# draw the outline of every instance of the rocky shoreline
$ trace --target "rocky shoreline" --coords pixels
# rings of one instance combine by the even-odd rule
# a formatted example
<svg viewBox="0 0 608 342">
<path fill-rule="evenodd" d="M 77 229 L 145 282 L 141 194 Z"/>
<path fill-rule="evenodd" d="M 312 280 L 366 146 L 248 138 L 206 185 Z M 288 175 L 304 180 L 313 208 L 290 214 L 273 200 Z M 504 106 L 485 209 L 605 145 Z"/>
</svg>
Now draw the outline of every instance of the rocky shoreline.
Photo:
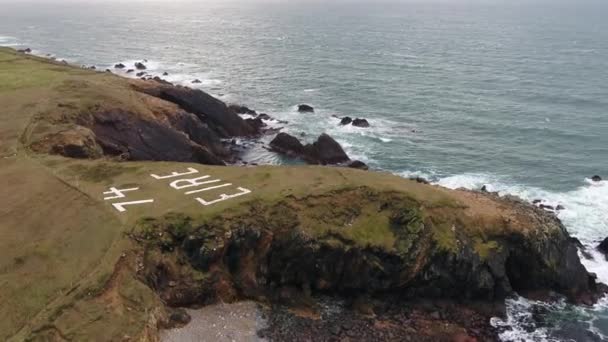
<svg viewBox="0 0 608 342">
<path fill-rule="evenodd" d="M 189 318 L 180 308 L 249 300 L 266 304 L 268 325 L 257 336 L 273 341 L 297 340 L 326 341 L 494 341 L 498 338 L 496 329 L 491 326 L 489 318 L 504 315 L 504 299 L 515 294 L 550 300 L 565 298 L 570 302 L 591 305 L 606 292 L 606 286 L 585 270 L 577 255 L 577 244 L 554 214 L 518 199 L 481 191 L 449 190 L 431 185 L 423 179 L 408 182 L 400 191 L 378 173 L 374 186 L 356 181 L 368 172 L 352 170 L 343 173 L 336 168 L 343 181 L 312 193 L 294 194 L 286 187 L 284 196 L 252 200 L 202 219 L 176 213 L 141 220 L 126 234 L 134 248 L 117 263 L 115 274 L 127 271 L 152 290 L 163 306 L 142 335 L 144 340 L 158 340 L 159 329 L 183 325 Z M 185 162 L 222 166 L 242 164 L 238 157 L 245 147 L 238 144 L 237 139 L 255 140 L 264 135 L 275 135 L 267 149 L 314 165 L 332 165 L 367 170 L 366 164 L 351 159 L 334 139 L 324 133 L 312 144 L 304 144 L 295 137 L 266 126 L 271 117 L 240 105 L 229 105 L 200 90 L 172 84 L 159 77 L 125 78 L 110 84 L 104 77 L 115 77 L 87 68 L 88 82 L 67 79 L 48 101 L 53 111 L 37 119 L 38 126 L 31 128 L 30 152 L 84 160 Z M 63 94 L 69 91 L 96 94 L 95 101 L 90 103 Z M 365 119 L 344 118 L 342 124 L 370 126 Z M 303 115 L 315 110 L 309 105 L 298 106 Z M 146 69 L 144 61 L 132 67 L 141 72 Z M 323 182 L 321 175 L 314 175 L 314 184 Z M 131 67 L 117 64 L 117 70 Z M 63 63 L 50 62 L 67 69 Z"/>
</svg>

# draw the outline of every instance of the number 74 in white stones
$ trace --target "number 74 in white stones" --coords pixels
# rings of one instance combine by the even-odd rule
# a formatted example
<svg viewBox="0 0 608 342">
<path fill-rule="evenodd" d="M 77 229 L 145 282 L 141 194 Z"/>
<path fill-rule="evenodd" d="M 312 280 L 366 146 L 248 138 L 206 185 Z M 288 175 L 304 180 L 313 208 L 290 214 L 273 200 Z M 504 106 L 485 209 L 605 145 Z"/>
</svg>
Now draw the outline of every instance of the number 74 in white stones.
<svg viewBox="0 0 608 342">
<path fill-rule="evenodd" d="M 245 195 L 251 193 L 251 190 L 245 188 L 239 187 L 238 186 L 239 193 L 229 195 L 225 194 L 221 194 L 218 199 L 211 201 L 206 201 L 203 199 L 199 197 L 195 198 L 199 203 L 206 206 L 214 204 L 223 201 L 233 198 Z"/>
</svg>

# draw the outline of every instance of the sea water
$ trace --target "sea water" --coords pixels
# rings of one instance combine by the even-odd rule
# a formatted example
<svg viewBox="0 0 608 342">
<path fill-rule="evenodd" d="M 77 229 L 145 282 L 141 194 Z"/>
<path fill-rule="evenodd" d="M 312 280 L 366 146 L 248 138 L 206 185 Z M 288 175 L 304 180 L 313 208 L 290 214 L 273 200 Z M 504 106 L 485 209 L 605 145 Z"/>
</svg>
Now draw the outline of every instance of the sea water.
<svg viewBox="0 0 608 342">
<path fill-rule="evenodd" d="M 558 214 L 570 232 L 587 246 L 594 259 L 582 259 L 587 268 L 608 284 L 608 262 L 593 249 L 608 233 L 608 183 L 588 180 L 595 173 L 608 178 L 608 2 L 588 0 L 544 1 L 540 0 L 298 1 L 259 0 L 219 1 L 174 1 L 0 0 L 0 45 L 33 48 L 34 52 L 104 69 L 120 62 L 130 66 L 136 61 L 147 60 L 148 74 L 155 76 L 167 72 L 166 80 L 200 88 L 228 102 L 244 104 L 290 124 L 271 123 L 310 141 L 324 131 L 336 138 L 353 158 L 364 161 L 372 167 L 408 177 L 423 176 L 445 187 L 488 188 L 501 194 L 515 194 L 527 200 L 542 199 L 548 204 L 565 206 Z M 491 320 L 505 341 L 601 340 L 608 338 L 608 300 L 589 308 L 559 303 L 549 304 L 514 298 L 507 301 L 508 318 Z M 279 164 L 286 161 L 262 149 L 252 149 L 245 157 L 251 162 Z M 372 127 L 339 126 L 339 117 L 366 118 Z M 301 102 L 315 106 L 315 113 L 299 114 L 295 108 Z"/>
</svg>

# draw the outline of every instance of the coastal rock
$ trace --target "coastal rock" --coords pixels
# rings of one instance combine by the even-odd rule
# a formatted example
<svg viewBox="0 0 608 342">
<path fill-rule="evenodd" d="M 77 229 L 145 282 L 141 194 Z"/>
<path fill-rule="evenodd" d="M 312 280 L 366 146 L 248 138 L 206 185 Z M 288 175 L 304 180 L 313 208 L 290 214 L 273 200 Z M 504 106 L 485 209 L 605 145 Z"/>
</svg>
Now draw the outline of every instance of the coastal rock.
<svg viewBox="0 0 608 342">
<path fill-rule="evenodd" d="M 224 162 L 206 147 L 193 142 L 186 135 L 158 122 L 147 120 L 119 110 L 110 110 L 93 113 L 92 130 L 95 134 L 97 143 L 103 148 L 105 154 L 109 155 L 120 156 L 129 160 L 177 161 L 182 162 L 195 162 L 212 165 L 224 165 Z"/>
<path fill-rule="evenodd" d="M 30 147 L 37 152 L 54 154 L 58 154 L 66 157 L 82 159 L 94 159 L 103 156 L 103 149 L 97 144 L 95 134 L 88 128 L 81 126 L 76 126 L 74 129 L 66 130 L 46 137 L 45 141 L 39 141 Z"/>
<path fill-rule="evenodd" d="M 338 142 L 328 135 L 323 132 L 318 138 L 312 145 L 313 146 L 307 148 L 309 158 L 315 159 L 321 164 L 338 164 L 348 162 L 350 159 L 344 151 Z"/>
<path fill-rule="evenodd" d="M 23 53 L 28 53 L 28 54 L 32 52 L 33 51 L 29 48 L 24 48 L 26 49 L 21 49 L 17 50 L 18 52 Z"/>
<path fill-rule="evenodd" d="M 272 119 L 268 114 L 262 113 L 260 114 L 259 114 L 258 118 L 262 119 L 263 120 L 270 120 Z"/>
<path fill-rule="evenodd" d="M 340 124 L 342 125 L 346 125 L 351 124 L 353 120 L 351 120 L 353 119 L 349 117 L 345 117 L 341 119 Z"/>
<path fill-rule="evenodd" d="M 350 168 L 352 168 L 364 170 L 368 170 L 369 168 L 366 164 L 360 161 L 356 160 L 351 162 L 347 165 Z"/>
<path fill-rule="evenodd" d="M 352 125 L 358 127 L 364 127 L 362 128 L 368 127 L 370 126 L 369 122 L 365 119 L 361 119 L 357 118 L 352 121 Z"/>
<path fill-rule="evenodd" d="M 270 144 L 271 150 L 276 152 L 281 153 L 293 158 L 300 158 L 311 164 L 339 164 L 351 161 L 340 145 L 335 140 L 325 133 L 321 134 L 316 141 L 312 144 L 303 145 L 298 139 L 286 133 L 279 133 Z"/>
<path fill-rule="evenodd" d="M 271 141 L 269 145 L 272 150 L 279 153 L 284 154 L 291 157 L 301 157 L 304 155 L 305 151 L 304 145 L 295 137 L 283 132 L 281 132 Z"/>
<path fill-rule="evenodd" d="M 138 62 L 134 63 L 135 68 L 138 70 L 145 70 L 147 69 L 146 65 L 141 62 Z"/>
<path fill-rule="evenodd" d="M 598 182 L 602 181 L 602 178 L 598 175 L 594 175 L 591 179 L 593 180 L 591 181 Z"/>
<path fill-rule="evenodd" d="M 196 79 L 191 82 L 194 84 L 198 84 L 202 83 L 202 81 L 198 79 Z"/>
<path fill-rule="evenodd" d="M 169 233 L 174 224 L 165 224 L 165 230 L 147 236 L 168 236 L 155 243 L 148 242 L 148 246 L 168 246 L 181 255 L 178 260 L 188 260 L 192 268 L 202 272 L 210 272 L 208 285 L 221 279 L 246 296 L 274 296 L 278 289 L 292 289 L 286 298 L 298 303 L 298 296 L 306 297 L 306 292 L 375 294 L 396 291 L 410 298 L 448 299 L 481 301 L 489 303 L 502 300 L 515 292 L 522 294 L 559 292 L 575 302 L 597 299 L 603 291 L 580 262 L 575 245 L 558 219 L 520 201 L 476 192 L 458 191 L 469 203 L 461 208 L 443 204 L 429 209 L 411 197 L 391 191 L 379 191 L 365 186 L 326 192 L 305 197 L 287 198 L 277 203 L 256 202 L 242 214 L 221 215 L 205 222 L 204 229 L 194 226 L 179 235 Z M 486 220 L 493 235 L 485 238 L 472 230 L 478 217 L 469 217 L 463 212 L 474 203 L 488 205 L 501 213 L 475 212 Z M 369 235 L 353 235 L 352 230 L 373 219 L 376 235 L 372 241 L 384 235 L 391 240 L 390 245 L 370 245 Z M 176 288 L 189 279 L 168 278 L 178 283 L 176 287 L 162 285 L 154 287 L 171 306 Z M 430 210 L 442 210 L 441 223 L 422 219 Z M 201 294 L 197 292 L 190 300 L 179 299 L 181 305 L 197 304 Z M 158 268 L 152 265 L 145 271 L 153 273 L 147 278 L 158 279 Z M 336 226 L 332 230 L 319 229 L 318 225 Z M 504 221 L 503 214 L 515 217 L 512 222 Z M 439 193 L 444 191 L 430 187 L 424 191 Z M 227 233 L 224 227 L 234 227 Z M 441 314 L 433 319 L 443 319 Z"/>
<path fill-rule="evenodd" d="M 117 63 L 119 64 L 115 64 L 114 67 L 114 68 L 119 69 L 124 69 L 126 66 L 122 63 Z"/>
<path fill-rule="evenodd" d="M 128 68 L 127 73 L 133 73 L 134 71 L 134 69 L 129 69 Z"/>
<path fill-rule="evenodd" d="M 257 112 L 245 106 L 239 105 L 230 105 L 229 108 L 238 114 L 242 114 L 257 115 Z"/>
<path fill-rule="evenodd" d="M 598 250 L 605 255 L 605 256 L 608 261 L 608 237 L 602 241 L 597 247 Z"/>
<path fill-rule="evenodd" d="M 261 131 L 266 125 L 262 120 L 261 118 L 247 118 L 249 119 L 245 119 L 245 122 L 258 131 Z"/>
<path fill-rule="evenodd" d="M 314 108 L 312 106 L 305 104 L 300 104 L 302 105 L 298 105 L 298 112 L 303 113 L 312 113 L 314 112 Z"/>
<path fill-rule="evenodd" d="M 141 77 L 147 74 L 146 73 L 146 72 L 141 71 L 143 72 L 138 72 L 136 75 L 137 77 Z"/>
<path fill-rule="evenodd" d="M 170 74 L 167 72 L 163 72 L 162 76 L 163 74 L 163 76 L 167 76 Z"/>
<path fill-rule="evenodd" d="M 172 83 L 165 80 L 157 76 L 156 76 L 151 79 L 159 83 L 167 85 L 172 85 Z"/>
<path fill-rule="evenodd" d="M 136 88 L 145 93 L 176 104 L 186 111 L 195 114 L 213 130 L 220 138 L 229 138 L 237 136 L 253 136 L 259 134 L 259 130 L 249 124 L 238 115 L 228 108 L 227 104 L 200 90 L 184 87 L 161 85 L 150 87 L 150 84 L 135 84 Z"/>
</svg>

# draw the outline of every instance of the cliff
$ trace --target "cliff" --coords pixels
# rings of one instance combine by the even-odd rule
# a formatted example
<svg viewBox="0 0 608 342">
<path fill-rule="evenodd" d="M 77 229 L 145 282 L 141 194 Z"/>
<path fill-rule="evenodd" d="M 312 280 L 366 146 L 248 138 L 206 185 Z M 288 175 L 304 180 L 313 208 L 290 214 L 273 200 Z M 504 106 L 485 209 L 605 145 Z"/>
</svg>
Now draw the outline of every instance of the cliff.
<svg viewBox="0 0 608 342">
<path fill-rule="evenodd" d="M 539 295 L 557 292 L 576 302 L 591 303 L 604 288 L 581 265 L 575 244 L 556 217 L 514 198 L 502 198 L 492 194 L 442 188 L 382 173 L 323 166 L 279 167 L 269 166 L 247 167 L 223 166 L 236 158 L 227 141 L 236 136 L 252 138 L 262 133 L 259 126 L 242 119 L 227 105 L 204 92 L 151 80 L 129 80 L 104 72 L 96 72 L 0 49 L 0 141 L 0 174 L 5 184 L 0 197 L 1 273 L 0 340 L 156 340 L 159 328 L 176 323 L 173 308 L 249 298 L 265 303 L 314 308 L 317 294 L 358 298 L 390 295 L 405 300 L 420 299 L 495 303 L 514 293 Z M 482 339 L 493 337 L 472 331 L 465 325 L 452 324 L 455 328 L 441 331 L 441 339 L 461 332 Z M 418 338 L 439 338 L 432 329 L 451 320 L 440 318 Z"/>
</svg>

